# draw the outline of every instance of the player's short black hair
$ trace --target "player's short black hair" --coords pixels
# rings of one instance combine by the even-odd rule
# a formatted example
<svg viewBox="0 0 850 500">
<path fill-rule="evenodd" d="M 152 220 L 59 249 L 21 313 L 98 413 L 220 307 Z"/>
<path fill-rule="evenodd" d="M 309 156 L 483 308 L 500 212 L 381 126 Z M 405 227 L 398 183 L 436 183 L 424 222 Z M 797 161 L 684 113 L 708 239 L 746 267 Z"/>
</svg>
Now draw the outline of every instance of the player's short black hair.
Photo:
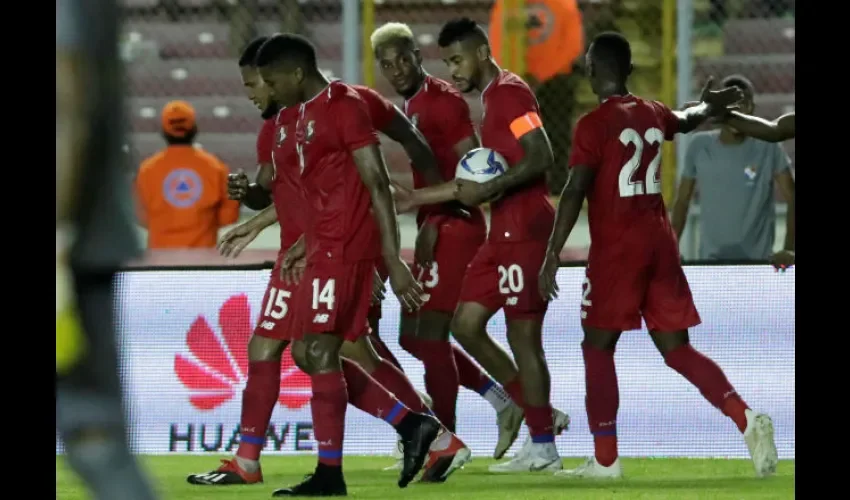
<svg viewBox="0 0 850 500">
<path fill-rule="evenodd" d="M 255 38 L 245 46 L 240 56 L 238 63 L 240 67 L 247 67 L 254 66 L 256 56 L 260 48 L 269 38 L 268 36 L 260 36 Z"/>
<path fill-rule="evenodd" d="M 288 33 L 286 34 L 277 34 L 270 37 L 260 47 L 255 58 L 255 66 L 260 67 L 280 63 L 289 63 L 295 66 L 299 66 L 306 70 L 318 70 L 316 50 L 313 44 L 303 36 Z"/>
<path fill-rule="evenodd" d="M 724 78 L 721 83 L 721 88 L 732 86 L 739 88 L 744 91 L 748 92 L 751 97 L 755 94 L 755 89 L 753 83 L 746 77 L 742 75 L 738 74 L 733 74 L 735 75 L 730 75 Z"/>
<path fill-rule="evenodd" d="M 596 36 L 591 43 L 594 65 L 603 65 L 611 71 L 615 72 L 617 77 L 624 78 L 630 74 L 632 65 L 632 55 L 630 43 L 622 34 L 615 32 L 603 32 Z"/>
<path fill-rule="evenodd" d="M 444 24 L 439 33 L 438 38 L 438 45 L 441 47 L 446 47 L 455 43 L 469 40 L 473 40 L 485 44 L 489 43 L 487 35 L 483 28 L 475 21 L 467 17 L 462 17 L 451 20 Z"/>
</svg>

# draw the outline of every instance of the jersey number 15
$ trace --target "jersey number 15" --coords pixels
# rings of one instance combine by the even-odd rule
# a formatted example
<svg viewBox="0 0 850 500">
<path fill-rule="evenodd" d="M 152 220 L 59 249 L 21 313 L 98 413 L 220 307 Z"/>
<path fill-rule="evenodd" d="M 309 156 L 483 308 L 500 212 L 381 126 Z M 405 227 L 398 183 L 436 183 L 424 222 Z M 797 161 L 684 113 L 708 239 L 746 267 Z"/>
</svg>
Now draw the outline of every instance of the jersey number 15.
<svg viewBox="0 0 850 500">
<path fill-rule="evenodd" d="M 621 168 L 619 174 L 619 193 L 621 197 L 630 197 L 647 194 L 661 194 L 661 184 L 658 174 L 662 151 L 660 146 L 664 140 L 664 133 L 659 128 L 651 128 L 646 131 L 643 137 L 635 130 L 631 128 L 626 128 L 620 133 L 619 140 L 624 146 L 635 145 L 635 150 L 631 158 Z M 649 146 L 659 145 L 658 151 L 646 170 L 645 182 L 640 180 L 632 180 L 641 164 L 642 154 L 646 142 Z"/>
</svg>

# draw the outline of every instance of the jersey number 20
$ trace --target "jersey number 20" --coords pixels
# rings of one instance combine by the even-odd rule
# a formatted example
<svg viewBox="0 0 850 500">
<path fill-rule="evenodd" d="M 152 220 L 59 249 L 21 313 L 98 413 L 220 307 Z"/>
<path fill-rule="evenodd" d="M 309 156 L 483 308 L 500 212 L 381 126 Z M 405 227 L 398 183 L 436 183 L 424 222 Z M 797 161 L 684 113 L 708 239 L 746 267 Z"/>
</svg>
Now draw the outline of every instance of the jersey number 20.
<svg viewBox="0 0 850 500">
<path fill-rule="evenodd" d="M 634 129 L 628 128 L 622 131 L 619 137 L 620 142 L 625 146 L 631 144 L 635 146 L 634 153 L 628 162 L 622 166 L 619 175 L 619 192 L 621 197 L 630 197 L 647 194 L 661 194 L 661 183 L 657 176 L 661 158 L 661 147 L 646 170 L 645 182 L 640 180 L 634 180 L 633 177 L 640 166 L 645 143 L 651 145 L 662 145 L 664 138 L 663 132 L 657 128 L 651 128 L 646 131 L 643 137 Z"/>
</svg>

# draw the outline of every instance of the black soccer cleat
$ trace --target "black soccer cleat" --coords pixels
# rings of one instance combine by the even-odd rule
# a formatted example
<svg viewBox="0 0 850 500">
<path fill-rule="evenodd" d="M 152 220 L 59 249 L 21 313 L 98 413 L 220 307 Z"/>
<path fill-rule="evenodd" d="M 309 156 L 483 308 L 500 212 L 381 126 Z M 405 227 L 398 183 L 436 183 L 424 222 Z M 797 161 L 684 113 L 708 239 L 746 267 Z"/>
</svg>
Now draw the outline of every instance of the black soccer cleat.
<svg viewBox="0 0 850 500">
<path fill-rule="evenodd" d="M 319 464 L 313 474 L 307 475 L 304 481 L 292 487 L 275 490 L 271 497 L 334 497 L 347 496 L 347 488 L 341 472 L 341 468 L 332 468 Z"/>
<path fill-rule="evenodd" d="M 253 473 L 249 473 L 241 468 L 235 458 L 233 459 L 221 459 L 222 465 L 217 469 L 207 473 L 193 474 L 187 476 L 187 482 L 194 485 L 211 486 L 245 485 L 263 483 L 263 478 L 261 469 Z"/>
<path fill-rule="evenodd" d="M 403 420 L 414 419 L 403 423 L 398 427 L 406 429 L 402 436 L 404 453 L 402 470 L 398 482 L 399 488 L 405 488 L 416 476 L 423 466 L 427 458 L 431 444 L 438 435 L 442 427 L 438 420 L 428 415 L 418 414 L 412 412 L 405 416 Z"/>
</svg>

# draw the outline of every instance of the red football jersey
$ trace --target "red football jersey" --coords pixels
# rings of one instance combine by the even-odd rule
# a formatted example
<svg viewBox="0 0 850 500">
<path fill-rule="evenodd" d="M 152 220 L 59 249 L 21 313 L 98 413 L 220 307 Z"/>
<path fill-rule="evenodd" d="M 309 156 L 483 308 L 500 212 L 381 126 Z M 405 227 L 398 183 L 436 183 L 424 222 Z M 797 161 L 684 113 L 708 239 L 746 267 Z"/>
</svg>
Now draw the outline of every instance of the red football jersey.
<svg viewBox="0 0 850 500">
<path fill-rule="evenodd" d="M 298 171 L 298 157 L 294 139 L 296 119 L 298 115 L 298 108 L 283 108 L 273 120 L 275 124 L 273 157 L 274 171 L 272 186 L 272 194 L 278 221 L 280 225 L 281 250 L 285 250 L 295 243 L 302 234 L 306 223 L 306 208 L 300 185 L 297 179 Z"/>
<path fill-rule="evenodd" d="M 295 137 L 295 128 L 299 115 L 299 108 L 295 107 L 282 111 L 272 121 L 276 123 L 275 154 L 275 178 L 273 193 L 278 220 L 283 221 L 281 229 L 281 248 L 285 249 L 292 245 L 303 233 L 303 228 L 307 226 L 307 205 L 301 188 L 300 179 L 301 175 L 299 159 L 295 142 L 286 140 L 289 136 Z M 368 87 L 360 85 L 351 86 L 365 102 L 369 119 L 374 129 L 381 130 L 388 126 L 395 115 L 397 109 L 391 102 L 376 91 Z M 293 175 L 286 175 L 286 168 L 295 168 Z"/>
<path fill-rule="evenodd" d="M 587 193 L 588 205 L 588 220 L 593 247 L 651 240 L 660 234 L 673 236 L 661 193 L 660 168 L 663 140 L 672 140 L 678 129 L 678 119 L 670 109 L 658 102 L 645 100 L 632 95 L 609 97 L 594 110 L 580 118 L 575 129 L 569 162 L 570 168 L 581 165 L 596 169 L 596 174 L 591 190 Z"/>
<path fill-rule="evenodd" d="M 380 131 L 385 129 L 389 124 L 397 113 L 397 109 L 394 104 L 375 90 L 363 85 L 351 85 L 350 87 L 354 89 L 361 98 L 365 101 L 372 124 L 375 130 Z"/>
<path fill-rule="evenodd" d="M 512 129 L 514 121 L 529 114 L 539 116 L 540 112 L 536 98 L 530 88 L 519 76 L 507 71 L 502 71 L 482 92 L 481 96 L 484 109 L 484 113 L 481 125 L 481 136 L 482 146 L 499 152 L 509 163 L 509 167 L 518 164 L 524 156 L 524 152 Z M 548 198 L 548 192 L 545 182 L 545 178 L 542 174 L 539 179 L 530 183 L 504 193 L 502 197 L 491 205 L 491 225 L 488 240 L 495 242 L 548 241 L 554 222 L 554 208 Z"/>
<path fill-rule="evenodd" d="M 297 157 L 295 174 L 307 209 L 307 222 L 304 228 L 307 236 L 308 258 L 321 259 L 339 259 L 349 262 L 377 258 L 381 253 L 378 227 L 371 209 L 371 198 L 359 175 L 352 155 L 353 151 L 379 142 L 367 105 L 354 88 L 336 80 L 315 97 L 298 106 L 293 139 Z"/>
<path fill-rule="evenodd" d="M 263 124 L 257 136 L 256 146 L 257 164 L 272 163 L 272 153 L 274 145 L 275 123 L 275 118 L 269 118 L 263 122 Z"/>
<path fill-rule="evenodd" d="M 460 158 L 454 150 L 455 145 L 475 134 L 468 104 L 461 94 L 450 83 L 427 74 L 421 86 L 412 97 L 404 102 L 404 112 L 425 138 L 436 158 L 441 175 L 445 181 L 454 179 Z M 413 182 L 415 190 L 427 185 L 419 172 L 413 169 Z M 420 225 L 426 215 L 434 211 L 434 207 L 423 207 L 418 214 L 417 221 Z M 472 217 L 484 219 L 480 209 L 475 209 Z"/>
</svg>

